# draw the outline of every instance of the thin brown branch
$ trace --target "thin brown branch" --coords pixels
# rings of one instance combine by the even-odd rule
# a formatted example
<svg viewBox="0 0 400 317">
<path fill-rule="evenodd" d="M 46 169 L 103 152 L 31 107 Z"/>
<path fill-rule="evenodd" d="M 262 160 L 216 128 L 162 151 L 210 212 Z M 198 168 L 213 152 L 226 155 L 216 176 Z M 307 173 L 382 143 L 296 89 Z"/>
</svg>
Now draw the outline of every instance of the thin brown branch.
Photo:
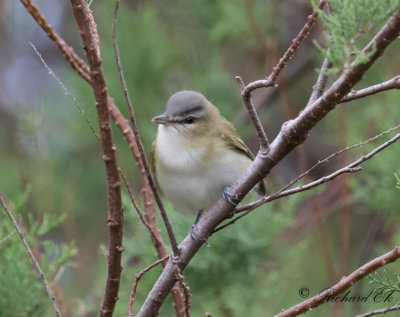
<svg viewBox="0 0 400 317">
<path fill-rule="evenodd" d="M 397 260 L 400 256 L 400 249 L 397 245 L 393 250 L 381 256 L 376 258 L 362 266 L 357 269 L 347 277 L 343 277 L 339 282 L 326 290 L 300 303 L 293 307 L 283 311 L 274 317 L 290 317 L 299 315 L 304 313 L 309 310 L 319 306 L 325 303 L 328 298 L 335 296 L 342 293 L 367 275 L 377 270 L 377 269 Z"/>
<path fill-rule="evenodd" d="M 0 239 L 0 245 L 6 241 L 13 236 L 16 232 L 15 230 L 11 232 L 4 237 L 5 238 Z"/>
<path fill-rule="evenodd" d="M 320 165 L 341 154 L 354 148 L 359 147 L 360 147 L 381 137 L 395 130 L 400 128 L 400 125 L 396 125 L 396 126 L 370 138 L 366 140 L 353 145 L 349 146 L 338 151 L 321 160 L 320 160 L 316 163 L 310 168 L 301 174 L 291 181 L 281 189 L 277 192 L 282 192 L 296 183 L 305 176 L 307 175 L 313 170 Z"/>
<path fill-rule="evenodd" d="M 309 100 L 307 107 L 312 104 L 320 97 L 321 97 L 325 89 L 328 77 L 325 72 L 330 68 L 331 68 L 332 64 L 325 58 L 321 67 L 318 78 L 316 83 L 313 87 L 312 93 Z"/>
<path fill-rule="evenodd" d="M 136 293 L 138 283 L 145 273 L 146 273 L 161 263 L 165 261 L 169 258 L 169 255 L 166 256 L 156 261 L 135 275 L 135 279 L 132 290 L 130 295 L 129 302 L 129 317 L 133 317 L 134 316 L 133 311 L 133 305 L 134 297 Z"/>
<path fill-rule="evenodd" d="M 58 83 L 64 91 L 67 96 L 71 99 L 73 103 L 80 113 L 81 115 L 88 125 L 91 131 L 99 143 L 101 143 L 100 138 L 94 128 L 88 117 L 86 115 L 83 110 L 79 105 L 76 99 L 75 98 L 61 80 L 52 70 L 47 64 L 44 59 L 35 46 L 31 43 L 30 44 L 40 59 L 42 63 L 48 71 L 48 72 Z"/>
<path fill-rule="evenodd" d="M 248 215 L 252 211 L 263 204 L 270 202 L 277 199 L 295 194 L 312 189 L 334 179 L 339 176 L 346 173 L 353 173 L 362 170 L 360 167 L 353 167 L 347 166 L 342 168 L 327 176 L 325 176 L 315 181 L 309 183 L 305 185 L 301 185 L 292 189 L 277 193 L 273 195 L 263 197 L 251 203 L 241 206 L 237 207 L 236 214 L 244 211 L 246 212 L 236 217 L 227 223 L 215 229 L 212 233 L 215 233 L 235 223 L 240 219 Z"/>
<path fill-rule="evenodd" d="M 242 79 L 240 76 L 235 76 L 240 86 L 242 94 L 242 97 L 250 119 L 253 124 L 258 138 L 260 143 L 260 153 L 267 154 L 269 150 L 269 142 L 264 129 L 256 111 L 254 104 L 251 98 L 251 92 L 246 93 L 246 88 Z"/>
<path fill-rule="evenodd" d="M 385 313 L 390 312 L 400 310 L 400 305 L 396 305 L 389 307 L 372 311 L 370 312 L 354 316 L 357 317 L 368 317 L 383 314 L 387 314 Z"/>
<path fill-rule="evenodd" d="M 350 101 L 368 96 L 376 94 L 383 91 L 394 89 L 400 89 L 400 75 L 398 75 L 393 78 L 387 81 L 359 90 L 353 90 L 341 99 L 340 103 L 342 103 Z"/>
<path fill-rule="evenodd" d="M 306 191 L 332 180 L 342 174 L 347 173 L 351 173 L 356 172 L 362 170 L 358 166 L 398 140 L 400 137 L 400 133 L 381 145 L 366 155 L 362 156 L 357 160 L 343 168 L 342 168 L 327 176 L 325 176 L 315 181 L 309 183 L 305 185 L 301 185 L 291 189 L 285 190 L 281 190 L 276 193 L 272 195 L 262 197 L 259 199 L 250 203 L 240 206 L 239 205 L 234 212 L 239 213 L 245 211 L 245 213 L 238 216 L 227 223 L 215 229 L 213 232 L 214 233 L 223 229 L 233 224 L 242 218 L 261 205 L 283 197 L 289 196 L 301 192 Z M 388 130 L 383 133 L 388 133 Z M 382 135 L 373 137 L 376 138 Z M 339 152 L 335 152 L 332 156 L 337 153 Z M 354 145 L 353 147 L 358 146 Z M 364 142 L 368 142 L 368 140 Z M 341 150 L 343 151 L 347 149 Z"/>
<path fill-rule="evenodd" d="M 182 276 L 178 282 L 181 288 L 184 295 L 185 311 L 185 317 L 190 317 L 190 309 L 191 305 L 190 298 L 191 294 L 190 293 L 190 289 L 188 285 L 183 280 L 183 274 Z"/>
<path fill-rule="evenodd" d="M 365 73 L 384 51 L 398 36 L 400 29 L 400 13 L 395 13 L 364 49 L 363 53 L 368 53 L 369 59 L 364 63 L 355 62 L 342 74 L 338 78 L 327 91 L 296 118 L 285 123 L 277 137 L 270 145 L 269 151 L 266 155 L 259 152 L 251 165 L 247 170 L 230 188 L 230 193 L 235 201 L 241 201 L 248 192 L 270 172 L 273 167 L 295 147 L 306 139 L 311 129 L 331 111 L 335 108 L 336 104 L 343 98 L 362 77 Z M 199 241 L 187 236 L 180 245 L 181 255 L 174 265 L 170 260 L 148 296 L 137 317 L 156 316 L 167 295 L 177 280 L 174 267 L 176 264 L 183 270 L 205 241 Z M 222 198 L 217 201 L 215 205 L 205 213 L 196 226 L 197 235 L 207 238 L 220 223 L 232 215 L 233 207 L 231 203 Z M 258 87 L 264 87 L 256 82 L 247 86 L 250 91 Z"/>
<path fill-rule="evenodd" d="M 148 181 L 158 206 L 164 222 L 171 245 L 173 251 L 174 257 L 179 257 L 179 251 L 177 243 L 170 223 L 166 212 L 159 195 L 153 178 L 150 169 L 146 156 L 145 156 L 143 147 L 137 127 L 132 105 L 128 92 L 122 68 L 120 59 L 118 46 L 116 38 L 116 28 L 117 16 L 119 5 L 119 0 L 117 0 L 114 12 L 114 17 L 113 21 L 112 34 L 114 50 L 114 54 L 116 59 L 120 80 L 121 85 L 129 112 L 130 116 L 131 126 L 138 148 L 141 160 L 145 170 Z"/>
<path fill-rule="evenodd" d="M 308 16 L 307 22 L 300 31 L 296 38 L 293 40 L 291 45 L 281 58 L 278 63 L 273 69 L 273 72 L 266 78 L 273 83 L 275 83 L 277 78 L 286 65 L 288 61 L 292 58 L 295 52 L 303 40 L 307 35 L 309 31 L 314 24 L 318 16 L 318 10 L 322 10 L 326 4 L 327 0 L 321 0 L 317 6 L 317 10 L 314 10 L 312 14 Z"/>
<path fill-rule="evenodd" d="M 20 0 L 20 1 L 38 24 L 45 32 L 50 39 L 52 40 L 62 53 L 66 60 L 77 73 L 87 81 L 90 82 L 89 68 L 88 66 L 63 39 L 54 31 L 52 27 L 47 21 L 41 13 L 36 5 L 30 0 Z"/>
<path fill-rule="evenodd" d="M 258 88 L 274 86 L 279 75 L 286 65 L 289 60 L 291 59 L 301 43 L 307 35 L 309 31 L 314 24 L 318 16 L 318 10 L 314 10 L 312 14 L 308 16 L 307 22 L 300 31 L 296 38 L 292 40 L 292 43 L 273 69 L 270 75 L 269 74 L 265 80 L 259 80 L 249 83 L 242 92 L 242 94 L 246 95 L 251 93 L 254 90 Z M 317 6 L 319 10 L 323 9 L 327 1 L 325 0 L 321 0 Z"/>
<path fill-rule="evenodd" d="M 251 209 L 252 210 L 258 207 L 266 202 L 290 195 L 310 189 L 320 185 L 335 178 L 343 173 L 354 172 L 359 170 L 358 166 L 364 162 L 370 159 L 381 151 L 397 141 L 400 137 L 400 132 L 392 138 L 386 142 L 377 147 L 373 150 L 367 154 L 362 156 L 358 159 L 350 164 L 340 169 L 329 175 L 312 182 L 305 185 L 301 185 L 297 187 L 291 189 L 280 191 L 273 195 L 263 197 L 251 203 L 237 207 L 237 213 Z"/>
<path fill-rule="evenodd" d="M 95 98 L 103 153 L 103 159 L 105 163 L 108 189 L 108 218 L 107 222 L 109 234 L 108 250 L 107 254 L 108 258 L 108 271 L 104 296 L 99 313 L 99 317 L 112 316 L 118 298 L 121 270 L 121 258 L 123 250 L 122 242 L 123 232 L 123 220 L 120 182 L 117 162 L 115 154 L 116 148 L 113 141 L 110 118 L 110 112 L 108 106 L 108 98 L 107 89 L 103 72 L 96 26 L 92 13 L 86 1 L 82 0 L 71 0 L 73 12 L 78 25 L 80 35 L 84 46 L 90 69 L 91 81 L 90 81 Z"/>
<path fill-rule="evenodd" d="M 47 293 L 52 303 L 53 309 L 57 317 L 61 317 L 61 313 L 57 305 L 55 296 L 53 294 L 44 273 L 41 268 L 33 253 L 28 244 L 18 224 L 12 214 L 9 210 L 4 200 L 3 195 L 0 194 L 0 203 L 7 215 L 10 219 L 15 229 L 19 236 L 22 243 L 26 249 L 29 256 L 36 270 L 39 274 L 43 284 L 44 284 Z"/>
<path fill-rule="evenodd" d="M 275 86 L 277 78 L 286 65 L 290 58 L 292 58 L 298 47 L 306 36 L 318 17 L 318 10 L 314 10 L 312 14 L 308 16 L 307 22 L 301 30 L 288 49 L 278 62 L 269 76 L 264 80 L 259 80 L 251 83 L 245 86 L 240 76 L 236 76 L 241 88 L 241 92 L 244 104 L 247 110 L 249 117 L 253 124 L 260 143 L 260 154 L 265 155 L 269 152 L 269 142 L 264 129 L 258 116 L 253 102 L 251 96 L 252 91 L 258 88 Z M 321 0 L 316 8 L 321 9 L 326 5 L 326 0 Z"/>
<path fill-rule="evenodd" d="M 327 58 L 325 58 L 320 69 L 316 84 L 313 87 L 312 93 L 310 97 L 309 101 L 306 107 L 307 107 L 312 104 L 320 97 L 321 97 L 326 87 L 326 82 L 327 84 L 328 77 L 326 73 L 328 69 L 332 68 L 332 63 L 329 62 Z M 325 4 L 324 10 L 325 14 L 329 15 L 330 11 L 329 4 Z M 331 38 L 331 34 L 329 30 L 328 31 L 328 36 L 330 40 Z"/>
<path fill-rule="evenodd" d="M 120 167 L 119 168 L 119 173 L 123 180 L 132 204 L 138 215 L 140 220 L 141 220 L 142 224 L 146 227 L 150 234 L 152 238 L 153 239 L 158 240 L 158 243 L 161 243 L 156 235 L 145 219 L 141 211 L 134 198 L 128 182 L 126 177 L 123 173 Z"/>
</svg>

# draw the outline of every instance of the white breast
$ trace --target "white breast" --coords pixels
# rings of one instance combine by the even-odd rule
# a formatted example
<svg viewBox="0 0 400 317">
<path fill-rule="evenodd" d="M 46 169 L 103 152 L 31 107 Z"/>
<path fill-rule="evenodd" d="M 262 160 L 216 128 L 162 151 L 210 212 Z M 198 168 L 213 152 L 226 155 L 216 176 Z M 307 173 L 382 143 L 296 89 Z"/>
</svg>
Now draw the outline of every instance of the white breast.
<svg viewBox="0 0 400 317">
<path fill-rule="evenodd" d="M 156 168 L 157 180 L 163 192 L 178 212 L 185 214 L 195 214 L 201 209 L 207 210 L 221 197 L 223 188 L 230 185 L 240 177 L 240 176 L 250 164 L 251 160 L 245 155 L 227 147 L 222 143 L 215 142 L 214 146 L 203 144 L 194 144 L 176 131 L 173 127 L 161 125 L 159 127 L 156 145 Z"/>
</svg>

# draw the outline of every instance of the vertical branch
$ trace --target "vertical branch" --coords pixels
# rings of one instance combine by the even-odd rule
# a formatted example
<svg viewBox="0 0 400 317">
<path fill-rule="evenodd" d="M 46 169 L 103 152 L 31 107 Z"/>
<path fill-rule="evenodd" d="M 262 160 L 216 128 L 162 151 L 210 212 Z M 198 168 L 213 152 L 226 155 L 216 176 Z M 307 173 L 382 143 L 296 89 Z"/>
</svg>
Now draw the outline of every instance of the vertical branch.
<svg viewBox="0 0 400 317">
<path fill-rule="evenodd" d="M 121 270 L 121 258 L 123 250 L 122 242 L 123 230 L 123 221 L 121 197 L 119 174 L 115 153 L 116 147 L 113 142 L 110 117 L 110 112 L 108 106 L 108 94 L 102 67 L 102 60 L 100 56 L 97 28 L 91 11 L 86 1 L 82 0 L 71 0 L 73 12 L 79 28 L 79 33 L 82 39 L 90 69 L 91 84 L 94 95 L 95 96 L 103 154 L 103 159 L 105 163 L 108 189 L 108 218 L 107 222 L 109 234 L 108 250 L 107 254 L 108 260 L 108 271 L 103 301 L 99 312 L 99 316 L 112 316 L 118 298 Z"/>
<path fill-rule="evenodd" d="M 130 116 L 131 125 L 136 147 L 136 158 L 142 174 L 143 182 L 143 186 L 142 190 L 144 199 L 145 212 L 145 216 L 148 223 L 148 228 L 159 259 L 163 259 L 162 264 L 164 268 L 167 261 L 167 249 L 163 241 L 156 223 L 155 211 L 153 201 L 154 196 L 158 205 L 165 224 L 170 241 L 174 256 L 179 256 L 179 251 L 175 237 L 164 207 L 161 200 L 151 174 L 148 162 L 144 153 L 143 146 L 137 128 L 133 109 L 128 92 L 121 64 L 116 33 L 117 15 L 119 7 L 119 0 L 116 1 L 112 29 L 112 35 L 114 51 L 120 78 L 121 85 L 129 112 Z M 173 299 L 173 305 L 175 309 L 177 317 L 185 317 L 185 303 L 183 295 L 177 282 L 173 287 L 171 291 Z"/>
<path fill-rule="evenodd" d="M 119 6 L 119 1 L 117 0 L 114 13 L 113 26 L 113 41 L 114 51 L 118 68 L 121 85 L 124 95 L 129 111 L 132 130 L 137 144 L 141 161 L 145 170 L 148 181 L 153 193 L 163 219 L 170 241 L 174 256 L 177 257 L 179 256 L 179 251 L 177 243 L 172 228 L 158 192 L 153 178 L 151 174 L 149 165 L 145 155 L 143 147 L 137 128 L 136 121 L 134 115 L 133 109 L 127 89 L 121 64 L 119 56 L 119 52 L 117 43 L 116 38 L 116 18 Z"/>
<path fill-rule="evenodd" d="M 260 153 L 266 155 L 269 150 L 269 142 L 264 129 L 256 111 L 254 104 L 251 98 L 251 94 L 249 90 L 247 90 L 241 77 L 239 76 L 235 76 L 238 82 L 241 89 L 242 97 L 250 118 L 253 124 L 258 138 L 260 143 Z"/>
<path fill-rule="evenodd" d="M 313 103 L 320 97 L 321 97 L 325 89 L 327 83 L 328 77 L 326 73 L 332 66 L 332 65 L 331 61 L 330 63 L 326 57 L 323 61 L 319 74 L 316 84 L 313 87 L 311 96 L 307 105 L 306 108 Z M 328 4 L 323 8 L 325 13 L 329 15 L 330 11 L 329 4 Z M 329 31 L 328 32 L 328 38 L 331 39 L 331 35 Z"/>
<path fill-rule="evenodd" d="M 23 244 L 26 249 L 29 256 L 36 270 L 39 274 L 43 284 L 44 284 L 47 293 L 52 303 L 55 312 L 57 317 L 61 317 L 61 314 L 56 302 L 56 299 L 52 292 L 49 284 L 43 272 L 40 267 L 40 266 L 28 244 L 20 228 L 15 219 L 9 210 L 4 200 L 2 195 L 0 193 L 0 203 L 7 215 L 10 219 Z"/>
</svg>

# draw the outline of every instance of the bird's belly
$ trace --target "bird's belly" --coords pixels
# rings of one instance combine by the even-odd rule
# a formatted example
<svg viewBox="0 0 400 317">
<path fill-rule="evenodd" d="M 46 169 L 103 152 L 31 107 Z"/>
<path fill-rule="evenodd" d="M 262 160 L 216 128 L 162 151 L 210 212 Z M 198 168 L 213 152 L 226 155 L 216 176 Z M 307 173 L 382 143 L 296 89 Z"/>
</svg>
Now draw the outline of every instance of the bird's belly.
<svg viewBox="0 0 400 317">
<path fill-rule="evenodd" d="M 161 168 L 157 168 L 157 179 L 160 186 L 167 198 L 178 212 L 185 214 L 195 214 L 200 210 L 207 210 L 220 198 L 224 187 L 232 185 L 246 169 L 252 161 L 244 155 L 235 151 L 225 149 L 219 153 L 214 153 L 213 159 L 203 157 L 202 161 L 197 159 L 199 156 L 189 151 L 180 152 L 177 156 L 175 160 L 170 160 L 168 165 Z"/>
</svg>

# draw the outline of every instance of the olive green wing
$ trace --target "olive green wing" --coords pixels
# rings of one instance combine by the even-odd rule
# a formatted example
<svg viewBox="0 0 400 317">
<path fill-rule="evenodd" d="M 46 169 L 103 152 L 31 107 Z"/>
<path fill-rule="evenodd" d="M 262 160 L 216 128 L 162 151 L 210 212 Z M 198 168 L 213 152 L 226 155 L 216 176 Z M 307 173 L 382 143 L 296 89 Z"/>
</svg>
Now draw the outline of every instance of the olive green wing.
<svg viewBox="0 0 400 317">
<path fill-rule="evenodd" d="M 229 132 L 221 134 L 222 139 L 226 142 L 227 145 L 240 152 L 244 154 L 252 160 L 254 160 L 255 156 L 240 137 L 237 132 L 232 123 L 223 118 L 225 122 L 221 123 L 225 126 L 224 127 L 223 131 Z M 255 188 L 256 192 L 263 197 L 266 193 L 266 185 L 264 179 L 257 184 Z"/>
</svg>

